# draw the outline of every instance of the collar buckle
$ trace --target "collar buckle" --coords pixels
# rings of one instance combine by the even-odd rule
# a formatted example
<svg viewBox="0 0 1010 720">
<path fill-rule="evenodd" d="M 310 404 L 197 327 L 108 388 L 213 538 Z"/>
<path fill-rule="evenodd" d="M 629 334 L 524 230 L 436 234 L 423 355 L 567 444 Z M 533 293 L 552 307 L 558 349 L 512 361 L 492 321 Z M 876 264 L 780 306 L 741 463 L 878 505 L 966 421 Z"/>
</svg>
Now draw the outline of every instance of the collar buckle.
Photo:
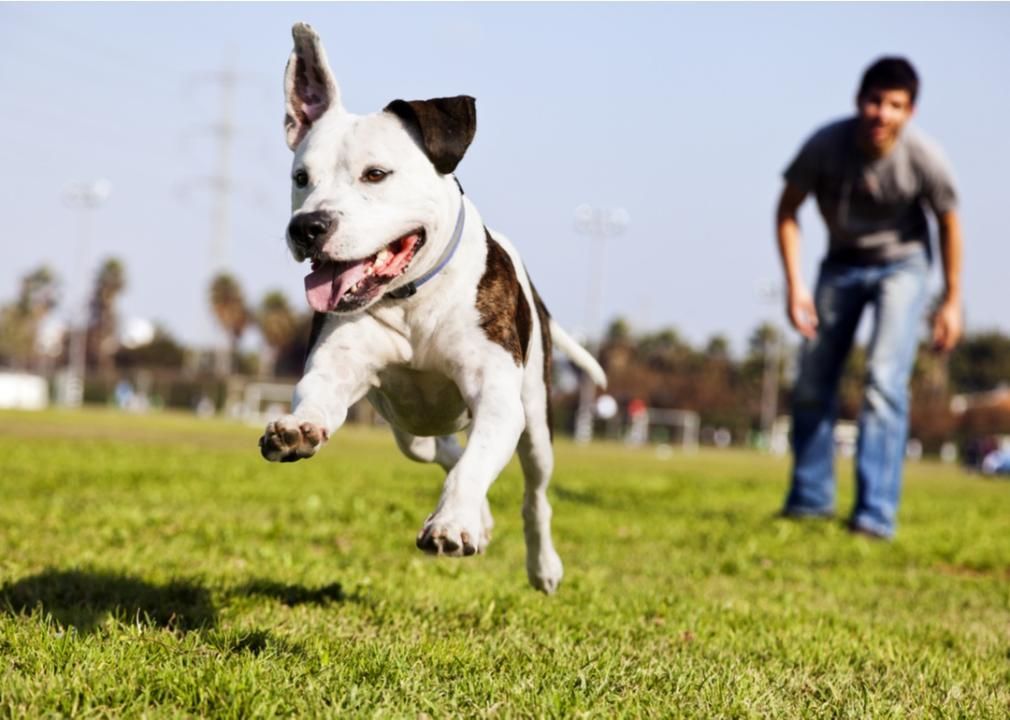
<svg viewBox="0 0 1010 720">
<path fill-rule="evenodd" d="M 409 282 L 404 285 L 397 288 L 387 293 L 388 297 L 399 300 L 406 299 L 413 296 L 417 292 L 417 288 L 414 282 Z"/>
</svg>

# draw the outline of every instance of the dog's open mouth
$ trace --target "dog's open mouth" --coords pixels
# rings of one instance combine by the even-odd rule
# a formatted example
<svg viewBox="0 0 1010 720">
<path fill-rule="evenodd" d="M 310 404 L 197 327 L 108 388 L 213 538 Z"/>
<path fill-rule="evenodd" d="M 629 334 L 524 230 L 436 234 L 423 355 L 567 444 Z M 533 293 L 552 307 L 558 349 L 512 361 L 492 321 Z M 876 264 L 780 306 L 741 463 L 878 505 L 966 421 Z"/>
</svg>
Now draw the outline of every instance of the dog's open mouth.
<svg viewBox="0 0 1010 720">
<path fill-rule="evenodd" d="M 404 272 L 425 240 L 424 229 L 417 229 L 397 239 L 375 254 L 365 259 L 346 261 L 312 259 L 313 272 L 305 277 L 306 296 L 310 306 L 317 312 L 348 312 L 364 306 L 380 292 L 382 288 Z"/>
</svg>

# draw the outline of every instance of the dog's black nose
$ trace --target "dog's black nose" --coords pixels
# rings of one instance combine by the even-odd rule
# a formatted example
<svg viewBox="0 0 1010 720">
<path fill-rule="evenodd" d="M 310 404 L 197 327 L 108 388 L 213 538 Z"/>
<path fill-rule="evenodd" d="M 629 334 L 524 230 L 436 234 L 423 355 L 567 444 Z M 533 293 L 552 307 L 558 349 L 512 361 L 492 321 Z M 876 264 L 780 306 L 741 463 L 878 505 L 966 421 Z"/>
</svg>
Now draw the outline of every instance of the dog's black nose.
<svg viewBox="0 0 1010 720">
<path fill-rule="evenodd" d="M 322 240 L 327 237 L 333 227 L 333 219 L 330 214 L 324 211 L 315 211 L 296 215 L 290 222 L 288 228 L 288 234 L 294 245 L 303 251 L 310 251 L 316 249 Z"/>
</svg>

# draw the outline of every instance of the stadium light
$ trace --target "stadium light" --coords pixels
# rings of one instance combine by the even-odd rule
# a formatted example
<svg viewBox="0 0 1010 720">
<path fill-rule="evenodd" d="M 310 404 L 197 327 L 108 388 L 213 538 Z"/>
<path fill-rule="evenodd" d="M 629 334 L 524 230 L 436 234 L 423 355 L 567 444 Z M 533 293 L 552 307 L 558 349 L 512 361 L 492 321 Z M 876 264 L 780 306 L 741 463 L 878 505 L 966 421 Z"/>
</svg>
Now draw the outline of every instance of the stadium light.
<svg viewBox="0 0 1010 720">
<path fill-rule="evenodd" d="M 624 208 L 605 209 L 583 204 L 576 208 L 574 214 L 574 228 L 577 233 L 589 236 L 591 245 L 589 254 L 590 260 L 589 283 L 585 322 L 588 348 L 595 354 L 599 349 L 598 336 L 601 310 L 602 284 L 602 264 L 604 244 L 607 239 L 622 235 L 630 225 L 630 216 Z M 592 430 L 595 392 L 592 380 L 584 374 L 581 386 L 575 428 L 575 442 L 582 444 L 589 442 L 592 436 Z"/>
</svg>

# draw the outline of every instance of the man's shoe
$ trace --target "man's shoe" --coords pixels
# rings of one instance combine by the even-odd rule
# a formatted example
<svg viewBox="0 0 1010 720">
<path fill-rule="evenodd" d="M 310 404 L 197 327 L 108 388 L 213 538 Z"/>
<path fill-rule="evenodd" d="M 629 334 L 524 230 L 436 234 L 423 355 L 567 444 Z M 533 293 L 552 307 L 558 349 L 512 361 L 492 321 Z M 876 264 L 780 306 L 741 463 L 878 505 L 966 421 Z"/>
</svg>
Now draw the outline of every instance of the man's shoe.
<svg viewBox="0 0 1010 720">
<path fill-rule="evenodd" d="M 801 510 L 793 508 L 783 508 L 776 516 L 777 518 L 794 520 L 817 519 L 834 519 L 835 515 L 834 510 L 825 510 L 817 511 Z"/>
<path fill-rule="evenodd" d="M 855 536 L 859 536 L 876 541 L 890 541 L 892 538 L 888 535 L 854 523 L 849 522 L 848 527 L 849 533 Z"/>
</svg>

